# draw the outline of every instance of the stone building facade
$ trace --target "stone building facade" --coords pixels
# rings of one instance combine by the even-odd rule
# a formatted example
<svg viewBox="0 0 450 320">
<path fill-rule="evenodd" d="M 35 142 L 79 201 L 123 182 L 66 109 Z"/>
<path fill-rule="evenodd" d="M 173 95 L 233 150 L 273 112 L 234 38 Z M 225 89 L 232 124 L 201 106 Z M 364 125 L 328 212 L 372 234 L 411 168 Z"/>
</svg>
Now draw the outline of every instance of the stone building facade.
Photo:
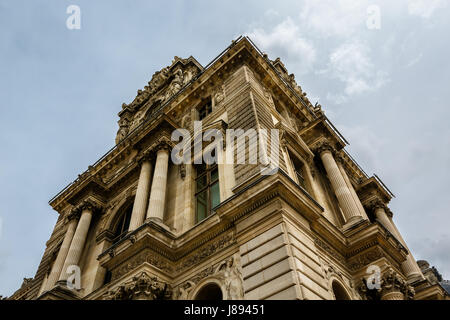
<svg viewBox="0 0 450 320">
<path fill-rule="evenodd" d="M 49 202 L 59 216 L 35 276 L 24 284 L 10 299 L 355 299 L 439 299 L 445 296 L 444 291 L 432 286 L 422 273 L 396 226 L 388 204 L 393 195 L 377 176 L 368 176 L 344 149 L 347 143 L 317 104 L 313 106 L 280 59 L 271 60 L 245 36 L 235 41 L 205 68 L 192 57 L 185 59 L 175 57 L 170 66 L 158 71 L 130 104 L 123 104 L 119 116 L 116 146 Z M 194 121 L 201 121 L 203 132 L 212 128 L 224 132 L 230 129 L 264 129 L 278 133 L 278 170 L 271 174 L 261 175 L 264 164 L 221 163 L 217 164 L 174 164 L 170 154 L 176 144 L 170 137 L 175 129 L 184 128 L 194 135 Z M 74 265 L 80 269 L 80 287 L 68 288 Z M 234 156 L 228 141 L 216 149 L 217 157 Z M 379 288 L 369 289 L 366 284 L 374 279 L 370 270 L 379 270 Z M 248 143 L 246 150 L 247 158 L 257 152 L 257 143 Z M 263 138 L 258 133 L 257 142 Z"/>
</svg>

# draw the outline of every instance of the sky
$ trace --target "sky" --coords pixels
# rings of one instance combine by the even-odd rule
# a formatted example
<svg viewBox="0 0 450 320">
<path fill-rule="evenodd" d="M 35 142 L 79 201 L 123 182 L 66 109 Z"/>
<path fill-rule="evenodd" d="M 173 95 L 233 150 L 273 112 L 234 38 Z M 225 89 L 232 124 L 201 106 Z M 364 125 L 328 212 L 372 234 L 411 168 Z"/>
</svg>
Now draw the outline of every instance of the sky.
<svg viewBox="0 0 450 320">
<path fill-rule="evenodd" d="M 394 220 L 416 259 L 426 259 L 441 272 L 446 279 L 450 279 L 450 191 L 450 128 L 448 124 L 450 93 L 450 43 L 448 39 L 450 28 L 450 0 L 346 1 L 341 0 L 249 1 L 100 1 L 0 0 L 0 295 L 7 296 L 19 288 L 24 277 L 34 276 L 57 218 L 48 201 L 114 145 L 119 111 L 123 102 L 129 103 L 151 78 L 154 72 L 171 63 L 174 56 L 187 57 L 192 55 L 204 66 L 241 34 L 247 35 L 272 59 L 280 57 L 312 102 L 318 101 L 329 118 L 350 143 L 347 149 L 369 175 L 376 173 L 396 196 L 389 205 L 394 214 Z M 71 4 L 80 7 L 80 29 L 68 29 L 66 22 L 70 15 L 66 11 Z"/>
</svg>

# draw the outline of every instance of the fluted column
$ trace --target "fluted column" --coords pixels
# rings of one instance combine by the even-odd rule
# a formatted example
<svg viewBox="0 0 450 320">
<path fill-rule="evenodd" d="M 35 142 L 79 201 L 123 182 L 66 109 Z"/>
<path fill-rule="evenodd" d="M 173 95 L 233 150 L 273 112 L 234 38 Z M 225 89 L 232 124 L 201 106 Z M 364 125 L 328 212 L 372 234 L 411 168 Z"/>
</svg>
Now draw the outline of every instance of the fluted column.
<svg viewBox="0 0 450 320">
<path fill-rule="evenodd" d="M 158 148 L 155 167 L 151 189 L 149 203 L 147 213 L 147 218 L 154 218 L 162 222 L 164 215 L 165 202 L 167 183 L 167 179 L 169 159 L 169 146 L 166 144 L 161 144 Z"/>
<path fill-rule="evenodd" d="M 54 263 L 50 274 L 47 280 L 45 290 L 51 290 L 54 286 L 58 280 L 61 274 L 62 269 L 73 238 L 78 221 L 79 217 L 80 217 L 79 212 L 74 211 L 68 215 L 68 227 L 65 234 L 63 241 L 60 248 L 56 259 Z"/>
<path fill-rule="evenodd" d="M 390 216 L 389 220 L 396 231 L 399 240 L 407 250 L 408 251 L 408 255 L 407 260 L 403 264 L 408 264 L 408 270 L 412 270 L 412 271 L 408 273 L 408 280 L 418 279 L 419 278 L 423 279 L 425 278 L 422 272 L 410 250 L 408 247 L 401 234 L 398 230 L 394 222 L 393 222 L 391 217 Z M 401 267 L 406 269 L 406 265 L 405 267 Z"/>
<path fill-rule="evenodd" d="M 76 229 L 66 257 L 65 262 L 63 266 L 59 280 L 66 280 L 71 275 L 67 273 L 68 267 L 72 265 L 78 265 L 85 243 L 93 213 L 95 207 L 90 203 L 85 201 L 79 208 L 81 211 L 81 216 Z"/>
<path fill-rule="evenodd" d="M 338 200 L 340 206 L 344 214 L 347 226 L 357 221 L 362 219 L 361 215 L 349 189 L 341 173 L 333 156 L 331 147 L 325 144 L 319 148 L 318 152 L 320 156 L 335 194 Z"/>
<path fill-rule="evenodd" d="M 365 219 L 369 219 L 356 192 L 344 168 L 343 164 L 344 160 L 340 155 L 336 159 L 337 164 L 340 171 L 348 187 L 361 216 Z"/>
<path fill-rule="evenodd" d="M 422 277 L 421 271 L 401 235 L 389 217 L 386 211 L 388 210 L 385 204 L 380 201 L 375 201 L 372 205 L 374 210 L 375 216 L 378 221 L 393 235 L 396 237 L 405 248 L 408 252 L 407 258 L 402 264 L 402 270 L 409 280 L 417 278 Z"/>
<path fill-rule="evenodd" d="M 147 210 L 147 206 L 149 197 L 149 191 L 150 187 L 152 166 L 150 158 L 147 157 L 142 160 L 140 173 L 136 195 L 134 201 L 130 224 L 129 227 L 129 231 L 133 231 L 142 225 L 145 219 Z"/>
</svg>

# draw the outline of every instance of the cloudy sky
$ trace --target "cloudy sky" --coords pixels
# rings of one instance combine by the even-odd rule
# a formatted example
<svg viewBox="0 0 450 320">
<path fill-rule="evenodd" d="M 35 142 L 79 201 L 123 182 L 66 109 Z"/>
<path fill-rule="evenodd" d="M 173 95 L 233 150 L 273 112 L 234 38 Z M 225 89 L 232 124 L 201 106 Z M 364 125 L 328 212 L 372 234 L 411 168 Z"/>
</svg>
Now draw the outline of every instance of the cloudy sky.
<svg viewBox="0 0 450 320">
<path fill-rule="evenodd" d="M 417 259 L 426 259 L 440 270 L 446 279 L 450 278 L 450 194 L 449 190 L 450 134 L 448 102 L 450 98 L 449 36 L 450 26 L 450 0 L 370 1 L 203 1 L 100 1 L 44 1 L 0 0 L 0 146 L 0 295 L 10 295 L 19 287 L 24 277 L 33 278 L 58 215 L 48 206 L 48 200 L 114 145 L 118 115 L 122 102 L 130 102 L 156 71 L 169 64 L 175 55 L 185 57 L 193 54 L 204 66 L 240 34 L 248 34 L 272 60 L 279 56 L 313 102 L 319 101 L 329 117 L 351 144 L 348 149 L 368 174 L 377 173 L 397 196 L 390 204 L 398 227 Z M 66 8 L 73 3 L 81 8 L 81 30 L 68 30 Z"/>
</svg>

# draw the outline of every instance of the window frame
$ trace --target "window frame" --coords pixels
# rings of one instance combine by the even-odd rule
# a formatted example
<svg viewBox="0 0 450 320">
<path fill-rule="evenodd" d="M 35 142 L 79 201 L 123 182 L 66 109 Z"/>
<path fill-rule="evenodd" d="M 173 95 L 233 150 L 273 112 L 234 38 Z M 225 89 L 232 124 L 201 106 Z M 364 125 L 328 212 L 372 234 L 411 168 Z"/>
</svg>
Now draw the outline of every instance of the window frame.
<svg viewBox="0 0 450 320">
<path fill-rule="evenodd" d="M 219 169 L 217 164 L 210 164 L 212 165 L 204 164 L 196 165 L 195 164 L 196 174 L 194 182 L 195 184 L 194 197 L 195 201 L 194 222 L 196 224 L 206 219 L 214 213 L 213 208 L 220 204 L 220 190 L 219 173 Z M 201 219 L 199 219 L 198 208 L 198 199 L 199 195 L 204 192 L 206 192 L 205 209 L 205 216 Z M 212 188 L 217 184 L 218 200 L 219 198 L 218 204 L 213 207 L 213 203 Z M 202 188 L 198 189 L 198 181 L 206 176 L 205 182 Z M 200 175 L 198 174 L 200 166 L 204 166 L 203 172 L 200 173 Z M 217 173 L 217 178 L 212 178 L 212 174 L 215 170 Z"/>
<path fill-rule="evenodd" d="M 114 237 L 111 242 L 114 244 L 118 242 L 125 237 L 128 232 L 129 226 L 130 225 L 133 206 L 134 201 L 125 206 L 125 207 L 119 217 L 114 229 Z M 119 234 L 118 232 L 120 228 L 121 232 Z"/>
<path fill-rule="evenodd" d="M 300 157 L 296 155 L 296 152 L 294 152 L 289 148 L 287 148 L 289 158 L 291 163 L 291 167 L 293 171 L 295 180 L 297 184 L 307 191 L 308 191 L 308 184 L 305 169 L 306 164 L 305 163 Z M 300 168 L 297 166 L 300 165 Z M 296 167 L 296 163 L 298 164 Z M 300 171 L 296 170 L 300 169 Z"/>
<path fill-rule="evenodd" d="M 205 99 L 202 100 L 199 105 L 196 109 L 197 110 L 198 120 L 202 121 L 204 119 L 208 117 L 213 111 L 213 107 L 211 95 Z M 203 117 L 200 115 L 202 115 L 202 111 L 204 108 L 205 112 L 205 113 Z"/>
</svg>

